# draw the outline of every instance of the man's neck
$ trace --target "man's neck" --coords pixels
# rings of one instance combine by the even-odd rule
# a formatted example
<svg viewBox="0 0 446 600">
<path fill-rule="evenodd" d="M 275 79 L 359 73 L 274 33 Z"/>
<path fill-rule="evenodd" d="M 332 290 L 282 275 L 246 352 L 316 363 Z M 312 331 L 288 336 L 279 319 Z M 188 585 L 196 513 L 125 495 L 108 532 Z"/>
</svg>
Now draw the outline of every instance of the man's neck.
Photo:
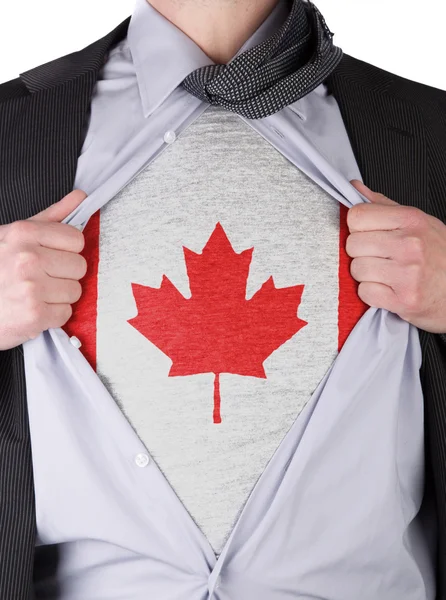
<svg viewBox="0 0 446 600">
<path fill-rule="evenodd" d="M 225 64 L 231 60 L 239 50 L 269 15 L 280 0 L 147 0 L 155 9 L 189 37 L 201 48 L 210 59 L 219 64 Z"/>
</svg>

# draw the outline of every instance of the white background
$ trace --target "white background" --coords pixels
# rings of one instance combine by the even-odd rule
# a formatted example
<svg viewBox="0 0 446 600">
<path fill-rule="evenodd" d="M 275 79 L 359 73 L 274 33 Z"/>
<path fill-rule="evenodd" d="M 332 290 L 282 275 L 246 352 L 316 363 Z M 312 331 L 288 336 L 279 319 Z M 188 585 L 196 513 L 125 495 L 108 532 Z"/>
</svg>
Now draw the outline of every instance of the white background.
<svg viewBox="0 0 446 600">
<path fill-rule="evenodd" d="M 365 61 L 407 78 L 446 90 L 446 56 L 444 22 L 446 15 L 446 0 L 421 1 L 417 0 L 315 0 L 315 4 L 322 12 L 330 29 L 335 33 L 334 42 L 347 53 Z M 63 55 L 80 49 L 106 34 L 132 13 L 135 0 L 0 0 L 0 83 L 16 77 L 23 71 Z"/>
</svg>

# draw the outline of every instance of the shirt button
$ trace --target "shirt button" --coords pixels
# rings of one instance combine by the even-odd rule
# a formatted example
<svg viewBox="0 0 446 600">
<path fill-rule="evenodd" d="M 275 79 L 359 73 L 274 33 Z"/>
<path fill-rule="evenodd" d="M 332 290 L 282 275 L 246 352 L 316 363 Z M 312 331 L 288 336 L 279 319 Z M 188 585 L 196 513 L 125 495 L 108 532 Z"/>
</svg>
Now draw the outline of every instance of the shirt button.
<svg viewBox="0 0 446 600">
<path fill-rule="evenodd" d="M 79 339 L 75 336 L 71 336 L 70 339 L 71 344 L 77 348 L 80 348 L 82 344 L 81 343 Z"/>
<path fill-rule="evenodd" d="M 136 455 L 135 460 L 136 465 L 141 468 L 145 467 L 149 464 L 150 460 L 149 456 L 143 453 L 139 453 L 141 454 Z"/>
<path fill-rule="evenodd" d="M 169 144 L 175 141 L 176 139 L 176 135 L 174 131 L 169 130 L 169 131 L 166 132 L 164 136 L 164 141 Z"/>
</svg>

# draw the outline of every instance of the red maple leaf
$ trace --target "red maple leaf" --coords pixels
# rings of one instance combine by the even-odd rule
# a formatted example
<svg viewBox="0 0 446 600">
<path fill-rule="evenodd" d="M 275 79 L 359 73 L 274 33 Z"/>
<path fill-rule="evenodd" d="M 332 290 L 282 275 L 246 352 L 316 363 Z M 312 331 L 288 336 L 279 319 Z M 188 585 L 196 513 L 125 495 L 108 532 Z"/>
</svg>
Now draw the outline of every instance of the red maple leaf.
<svg viewBox="0 0 446 600">
<path fill-rule="evenodd" d="M 220 423 L 220 373 L 229 373 L 266 379 L 263 363 L 269 355 L 308 323 L 297 317 L 297 311 L 305 285 L 276 288 L 272 276 L 266 281 L 250 300 L 246 300 L 246 287 L 253 247 L 238 254 L 234 251 L 222 226 L 218 223 L 200 255 L 183 246 L 191 294 L 189 299 L 185 298 L 164 274 L 159 289 L 132 283 L 132 288 L 139 315 L 127 321 L 173 361 L 168 377 L 208 373 L 215 373 L 213 423 Z"/>
</svg>

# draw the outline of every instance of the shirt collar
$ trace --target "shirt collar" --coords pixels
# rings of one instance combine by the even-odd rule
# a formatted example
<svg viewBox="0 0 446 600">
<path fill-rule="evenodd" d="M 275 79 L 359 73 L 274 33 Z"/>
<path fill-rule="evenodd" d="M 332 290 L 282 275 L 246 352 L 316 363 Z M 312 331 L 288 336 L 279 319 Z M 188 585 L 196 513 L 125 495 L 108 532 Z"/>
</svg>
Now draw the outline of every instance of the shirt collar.
<svg viewBox="0 0 446 600">
<path fill-rule="evenodd" d="M 144 114 L 146 118 L 151 115 L 185 78 L 195 69 L 214 63 L 195 42 L 160 13 L 146 0 L 136 0 L 135 8 L 130 21 L 127 36 L 127 40 L 136 74 Z M 289 6 L 286 0 L 280 0 L 265 20 L 239 50 L 235 56 L 265 40 L 284 23 L 289 13 Z M 298 101 L 289 106 L 304 118 L 303 108 Z"/>
</svg>

